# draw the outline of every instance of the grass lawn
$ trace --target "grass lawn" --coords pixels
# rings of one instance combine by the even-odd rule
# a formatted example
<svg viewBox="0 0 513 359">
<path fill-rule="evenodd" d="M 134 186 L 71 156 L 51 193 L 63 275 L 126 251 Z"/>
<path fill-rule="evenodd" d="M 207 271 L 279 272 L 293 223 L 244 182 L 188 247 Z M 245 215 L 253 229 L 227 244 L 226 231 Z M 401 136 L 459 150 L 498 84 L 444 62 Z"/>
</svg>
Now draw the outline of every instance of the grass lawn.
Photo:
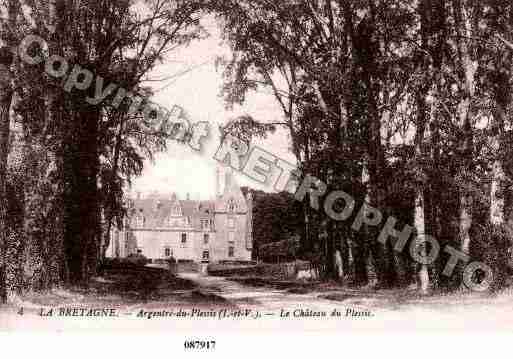
<svg viewBox="0 0 513 359">
<path fill-rule="evenodd" d="M 208 293 L 204 293 L 191 281 L 177 277 L 165 270 L 148 268 L 144 267 L 136 269 L 107 269 L 102 276 L 92 278 L 87 287 L 63 287 L 41 292 L 30 292 L 18 298 L 14 304 L 17 307 L 23 307 L 28 311 L 35 311 L 47 307 L 71 306 L 89 308 L 120 308 L 143 305 L 147 308 L 158 307 L 164 304 L 177 305 L 175 306 L 194 304 L 199 306 L 208 305 L 225 304 L 224 299 Z"/>
</svg>

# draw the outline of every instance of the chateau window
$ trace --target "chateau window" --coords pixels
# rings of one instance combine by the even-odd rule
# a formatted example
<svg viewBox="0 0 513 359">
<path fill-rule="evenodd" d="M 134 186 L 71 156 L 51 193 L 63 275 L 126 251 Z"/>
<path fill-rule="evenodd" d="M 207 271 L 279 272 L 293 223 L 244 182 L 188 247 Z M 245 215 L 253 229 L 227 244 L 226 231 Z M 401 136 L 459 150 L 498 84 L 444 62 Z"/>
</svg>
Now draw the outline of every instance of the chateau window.
<svg viewBox="0 0 513 359">
<path fill-rule="evenodd" d="M 145 223 L 145 219 L 143 214 L 143 210 L 141 208 L 140 211 L 138 215 L 136 217 L 135 225 L 138 227 L 144 227 Z"/>
<path fill-rule="evenodd" d="M 228 203 L 228 211 L 230 212 L 234 212 L 236 208 L 236 205 L 234 200 L 232 199 L 230 199 Z"/>
<path fill-rule="evenodd" d="M 203 260 L 208 261 L 209 259 L 209 251 L 203 251 L 202 258 Z"/>
<path fill-rule="evenodd" d="M 165 247 L 164 252 L 164 256 L 166 257 L 170 257 L 172 254 L 171 249 L 169 247 Z"/>
<path fill-rule="evenodd" d="M 191 223 L 191 217 L 189 216 L 185 217 L 184 220 L 186 225 L 190 225 Z"/>
<path fill-rule="evenodd" d="M 234 246 L 229 246 L 228 251 L 228 257 L 230 257 L 230 258 L 235 256 L 235 250 Z"/>
<path fill-rule="evenodd" d="M 172 214 L 175 216 L 180 216 L 182 215 L 181 211 L 181 207 L 179 205 L 175 205 L 172 210 Z"/>
<path fill-rule="evenodd" d="M 209 220 L 207 219 L 205 220 L 201 220 L 201 226 L 203 230 L 208 230 L 209 228 Z"/>
<path fill-rule="evenodd" d="M 228 235 L 229 236 L 228 239 L 229 243 L 234 243 L 235 241 L 235 233 L 233 232 L 229 232 Z"/>
<path fill-rule="evenodd" d="M 228 227 L 230 228 L 234 228 L 235 226 L 235 222 L 234 218 L 228 218 Z"/>
<path fill-rule="evenodd" d="M 181 243 L 184 244 L 187 242 L 187 235 L 186 233 L 182 233 L 181 236 Z"/>
<path fill-rule="evenodd" d="M 209 242 L 209 234 L 207 233 L 205 233 L 203 237 L 204 241 L 204 244 L 208 244 Z"/>
</svg>

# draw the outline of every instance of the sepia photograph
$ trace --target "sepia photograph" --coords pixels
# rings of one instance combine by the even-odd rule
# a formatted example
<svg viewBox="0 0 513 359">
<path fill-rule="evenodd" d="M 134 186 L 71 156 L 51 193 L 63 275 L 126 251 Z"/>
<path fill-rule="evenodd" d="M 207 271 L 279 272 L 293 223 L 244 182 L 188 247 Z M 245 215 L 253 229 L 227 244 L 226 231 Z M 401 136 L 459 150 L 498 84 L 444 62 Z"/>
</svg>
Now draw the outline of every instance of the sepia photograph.
<svg viewBox="0 0 513 359">
<path fill-rule="evenodd" d="M 513 128 L 513 1 L 507 0 L 0 0 L 0 333 L 85 333 L 167 333 L 177 353 L 214 352 L 228 343 L 223 334 L 289 336 L 306 345 L 309 332 L 344 338 L 345 333 L 507 332 L 513 324 Z"/>
</svg>

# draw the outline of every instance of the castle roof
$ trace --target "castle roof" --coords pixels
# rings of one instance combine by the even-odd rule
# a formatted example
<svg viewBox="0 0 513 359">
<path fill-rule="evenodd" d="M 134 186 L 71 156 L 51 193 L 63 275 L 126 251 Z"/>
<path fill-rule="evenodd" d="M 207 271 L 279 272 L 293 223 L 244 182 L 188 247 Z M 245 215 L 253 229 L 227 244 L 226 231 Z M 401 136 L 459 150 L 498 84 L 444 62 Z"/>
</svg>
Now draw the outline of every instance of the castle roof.
<svg viewBox="0 0 513 359">
<path fill-rule="evenodd" d="M 209 219 L 213 217 L 214 213 L 215 205 L 213 201 L 180 200 L 179 199 L 153 195 L 147 198 L 141 199 L 130 200 L 129 215 L 132 220 L 144 219 L 144 228 L 155 228 L 168 227 L 171 219 L 183 218 L 188 220 L 193 229 L 200 229 L 201 223 L 201 219 Z"/>
<path fill-rule="evenodd" d="M 133 199 L 129 200 L 129 217 L 133 226 L 137 226 L 147 228 L 160 228 L 180 226 L 180 222 L 186 227 L 199 230 L 201 229 L 201 220 L 209 219 L 213 218 L 215 213 L 246 213 L 248 209 L 246 200 L 230 169 L 226 174 L 224 193 L 213 200 L 180 200 L 175 193 L 169 195 L 165 195 L 155 192 L 144 198 Z"/>
</svg>

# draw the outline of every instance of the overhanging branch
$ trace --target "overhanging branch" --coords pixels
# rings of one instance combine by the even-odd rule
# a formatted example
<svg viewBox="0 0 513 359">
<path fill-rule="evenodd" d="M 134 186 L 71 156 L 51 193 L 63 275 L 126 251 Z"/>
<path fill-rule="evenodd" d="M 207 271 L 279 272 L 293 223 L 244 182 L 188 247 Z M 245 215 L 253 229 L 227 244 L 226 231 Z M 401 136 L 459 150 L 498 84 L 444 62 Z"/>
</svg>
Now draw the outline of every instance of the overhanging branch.
<svg viewBox="0 0 513 359">
<path fill-rule="evenodd" d="M 513 43 L 512 43 L 500 35 L 498 33 L 496 36 L 498 39 L 504 43 L 504 45 L 512 51 L 513 51 Z"/>
</svg>

